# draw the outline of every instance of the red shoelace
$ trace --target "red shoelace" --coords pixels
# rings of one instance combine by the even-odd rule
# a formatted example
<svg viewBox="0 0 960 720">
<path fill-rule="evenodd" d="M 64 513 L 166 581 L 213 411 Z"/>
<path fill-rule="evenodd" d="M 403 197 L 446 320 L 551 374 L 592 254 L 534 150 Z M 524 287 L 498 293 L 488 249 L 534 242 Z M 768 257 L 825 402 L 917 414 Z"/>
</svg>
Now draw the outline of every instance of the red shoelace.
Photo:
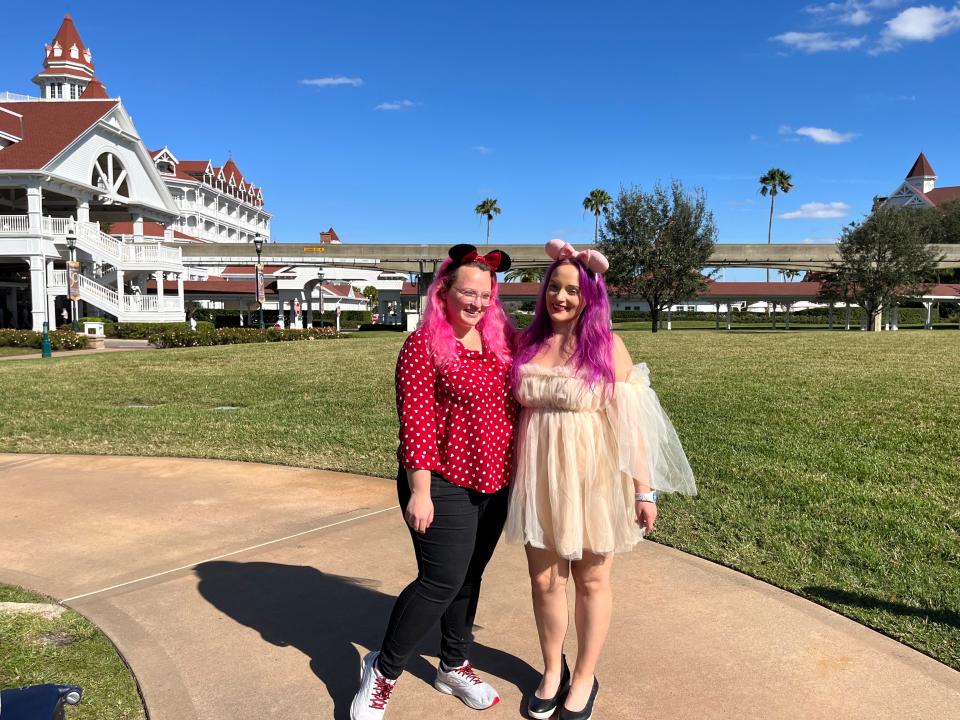
<svg viewBox="0 0 960 720">
<path fill-rule="evenodd" d="M 459 668 L 455 668 L 451 671 L 457 673 L 463 676 L 475 685 L 483 682 L 480 677 L 476 675 L 470 662 L 469 661 Z"/>
<path fill-rule="evenodd" d="M 391 693 L 394 688 L 394 684 L 390 682 L 384 677 L 376 677 L 374 692 L 371 698 L 370 707 L 379 710 L 384 710 Z"/>
</svg>

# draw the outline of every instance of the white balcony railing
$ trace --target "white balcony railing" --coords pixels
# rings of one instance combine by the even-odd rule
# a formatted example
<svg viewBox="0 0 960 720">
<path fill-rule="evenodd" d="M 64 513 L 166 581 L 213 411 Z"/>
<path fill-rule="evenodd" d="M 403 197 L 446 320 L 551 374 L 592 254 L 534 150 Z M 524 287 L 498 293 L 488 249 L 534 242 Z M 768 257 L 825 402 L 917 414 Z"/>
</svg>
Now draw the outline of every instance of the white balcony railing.
<svg viewBox="0 0 960 720">
<path fill-rule="evenodd" d="M 65 289 L 67 285 L 67 271 L 54 269 L 49 273 L 48 282 L 48 289 Z"/>
<path fill-rule="evenodd" d="M 29 215 L 0 215 L 0 234 L 25 234 L 30 232 Z"/>
<path fill-rule="evenodd" d="M 81 291 L 81 295 L 88 301 L 104 310 L 111 311 L 115 314 L 118 308 L 118 296 L 117 292 L 103 286 L 89 278 L 81 275 L 79 278 L 79 286 Z"/>
<path fill-rule="evenodd" d="M 43 218 L 43 228 L 44 234 L 58 236 L 66 236 L 69 225 L 73 222 L 71 218 L 56 218 L 45 216 Z"/>
<path fill-rule="evenodd" d="M 158 309 L 158 299 L 156 296 L 136 295 L 124 295 L 124 310 L 128 312 L 156 312 Z"/>
</svg>

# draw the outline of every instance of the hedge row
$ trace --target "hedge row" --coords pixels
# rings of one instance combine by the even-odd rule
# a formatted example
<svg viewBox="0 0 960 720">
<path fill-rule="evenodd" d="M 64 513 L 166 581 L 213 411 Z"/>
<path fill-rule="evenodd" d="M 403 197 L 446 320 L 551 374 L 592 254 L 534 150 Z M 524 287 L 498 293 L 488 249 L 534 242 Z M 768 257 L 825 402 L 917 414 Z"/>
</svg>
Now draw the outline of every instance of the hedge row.
<svg viewBox="0 0 960 720">
<path fill-rule="evenodd" d="M 206 320 L 214 323 L 217 328 L 240 327 L 240 319 L 242 314 L 245 326 L 256 327 L 259 322 L 259 311 L 255 310 L 249 313 L 233 310 L 197 308 L 192 311 L 193 317 L 199 321 Z M 348 327 L 355 328 L 362 324 L 371 324 L 371 311 L 345 310 L 341 313 L 341 327 Z M 279 314 L 276 310 L 264 310 L 264 326 L 272 326 L 277 322 Z M 325 309 L 323 316 L 324 325 L 336 326 L 336 310 Z M 321 317 L 319 310 L 315 308 L 313 313 L 314 325 L 318 327 Z M 308 316 L 305 307 L 302 311 L 302 321 L 306 322 Z"/>
<path fill-rule="evenodd" d="M 109 338 L 134 339 L 148 339 L 150 335 L 163 330 L 192 330 L 188 322 L 176 323 L 116 323 L 101 317 L 86 317 L 80 318 L 81 330 L 83 322 L 102 322 L 104 326 L 104 335 Z M 201 320 L 197 324 L 197 331 L 211 331 L 215 329 L 213 322 Z"/>
<path fill-rule="evenodd" d="M 149 342 L 159 348 L 170 348 L 291 341 L 336 339 L 345 337 L 332 328 L 297 330 L 278 330 L 271 328 L 263 330 L 252 328 L 223 328 L 196 332 L 188 329 L 167 329 L 151 334 L 148 338 Z"/>
<path fill-rule="evenodd" d="M 8 329 L 0 329 L 0 346 L 7 347 L 23 347 L 40 349 L 42 345 L 42 333 L 32 331 Z M 70 327 L 56 329 L 49 333 L 51 348 L 58 351 L 84 349 L 87 345 L 87 339 L 85 335 L 72 332 Z"/>
</svg>

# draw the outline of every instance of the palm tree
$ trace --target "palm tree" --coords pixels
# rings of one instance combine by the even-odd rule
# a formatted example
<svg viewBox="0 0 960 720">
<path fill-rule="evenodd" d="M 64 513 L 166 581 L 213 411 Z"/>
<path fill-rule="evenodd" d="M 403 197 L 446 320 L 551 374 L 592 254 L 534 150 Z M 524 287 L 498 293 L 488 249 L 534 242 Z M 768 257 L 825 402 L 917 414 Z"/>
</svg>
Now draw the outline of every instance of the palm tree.
<svg viewBox="0 0 960 720">
<path fill-rule="evenodd" d="M 761 185 L 760 192 L 762 196 L 770 195 L 771 201 L 768 229 L 768 244 L 772 243 L 772 225 L 774 210 L 774 200 L 778 192 L 789 193 L 794 187 L 792 183 L 792 176 L 783 170 L 778 168 L 771 168 L 763 175 L 758 179 Z M 769 284 L 770 281 L 770 271 L 767 267 L 766 279 Z"/>
<path fill-rule="evenodd" d="M 490 224 L 494 216 L 500 214 L 502 210 L 498 207 L 496 198 L 486 198 L 475 207 L 475 213 L 486 217 L 487 221 L 486 244 L 489 244 L 490 230 Z"/>
<path fill-rule="evenodd" d="M 546 268 L 540 267 L 528 267 L 526 268 L 514 268 L 506 272 L 503 279 L 507 282 L 542 282 Z"/>
<path fill-rule="evenodd" d="M 605 213 L 613 202 L 611 197 L 607 191 L 598 188 L 591 191 L 583 200 L 583 206 L 586 211 L 589 211 L 595 215 L 595 243 L 599 241 L 599 218 L 601 213 Z"/>
</svg>

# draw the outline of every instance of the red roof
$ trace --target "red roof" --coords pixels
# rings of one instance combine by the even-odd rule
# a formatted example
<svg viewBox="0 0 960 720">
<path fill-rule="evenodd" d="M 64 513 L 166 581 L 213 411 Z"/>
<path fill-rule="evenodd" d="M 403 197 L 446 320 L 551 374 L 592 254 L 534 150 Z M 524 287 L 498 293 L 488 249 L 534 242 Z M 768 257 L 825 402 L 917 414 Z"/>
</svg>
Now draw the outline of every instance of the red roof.
<svg viewBox="0 0 960 720">
<path fill-rule="evenodd" d="M 242 181 L 243 177 L 238 168 L 232 159 L 233 158 L 228 158 L 228 160 L 221 169 L 228 182 L 232 174 L 234 177 L 235 181 L 238 185 Z"/>
<path fill-rule="evenodd" d="M 224 280 L 212 278 L 204 281 L 183 281 L 185 293 L 202 294 L 248 294 L 252 296 L 256 294 L 256 282 L 244 280 Z M 164 291 L 166 295 L 176 295 L 178 291 L 177 281 L 164 280 Z M 277 292 L 275 281 L 265 283 L 265 294 L 274 296 Z M 152 279 L 147 282 L 147 290 L 156 290 L 156 281 Z"/>
<path fill-rule="evenodd" d="M 335 231 L 332 227 L 327 231 L 321 231 L 320 236 L 320 242 L 326 244 L 337 243 L 341 243 L 340 239 Z"/>
<path fill-rule="evenodd" d="M 925 197 L 937 206 L 950 202 L 960 200 L 960 186 L 949 186 L 951 187 L 936 188 L 925 194 Z"/>
<path fill-rule="evenodd" d="M 22 127 L 22 120 L 19 114 L 15 113 L 0 106 L 0 133 L 7 135 L 20 140 L 23 134 Z"/>
<path fill-rule="evenodd" d="M 905 178 L 909 179 L 919 177 L 931 176 L 935 177 L 936 175 L 932 167 L 922 151 Z"/>
<path fill-rule="evenodd" d="M 125 221 L 123 222 L 115 222 L 110 224 L 109 234 L 118 235 L 133 235 L 133 221 Z M 143 221 L 143 233 L 145 237 L 154 237 L 163 238 L 163 225 L 157 222 Z"/>
<path fill-rule="evenodd" d="M 224 268 L 221 275 L 226 275 L 255 276 L 255 263 L 248 265 L 229 265 Z M 264 264 L 264 274 L 274 274 L 287 267 L 286 265 L 272 265 Z"/>
<path fill-rule="evenodd" d="M 79 98 L 81 99 L 109 99 L 106 89 L 103 84 L 95 78 L 92 78 Z"/>
<path fill-rule="evenodd" d="M 55 64 L 67 62 L 80 65 L 89 69 L 92 76 L 94 68 L 92 60 L 88 61 L 84 56 L 89 51 L 84 44 L 73 22 L 71 15 L 68 12 L 48 49 L 44 64 L 45 69 Z M 54 55 L 53 46 L 59 44 L 62 50 L 60 57 Z M 78 58 L 71 57 L 70 50 L 75 44 L 78 50 Z"/>
<path fill-rule="evenodd" d="M 819 294 L 821 286 L 820 282 L 807 281 L 795 282 L 731 282 L 715 281 L 709 283 L 708 287 L 698 297 L 705 300 L 726 298 L 731 299 L 746 299 L 754 297 L 762 298 L 767 297 L 786 298 L 798 300 L 816 300 Z"/>
<path fill-rule="evenodd" d="M 71 143 L 92 126 L 117 104 L 116 100 L 88 101 L 30 102 L 3 103 L 0 108 L 22 114 L 23 140 L 0 150 L 0 170 L 40 170 Z"/>
<path fill-rule="evenodd" d="M 82 70 L 66 66 L 58 66 L 44 69 L 37 73 L 37 77 L 48 77 L 67 76 L 87 80 L 92 79 L 90 74 Z"/>
</svg>

